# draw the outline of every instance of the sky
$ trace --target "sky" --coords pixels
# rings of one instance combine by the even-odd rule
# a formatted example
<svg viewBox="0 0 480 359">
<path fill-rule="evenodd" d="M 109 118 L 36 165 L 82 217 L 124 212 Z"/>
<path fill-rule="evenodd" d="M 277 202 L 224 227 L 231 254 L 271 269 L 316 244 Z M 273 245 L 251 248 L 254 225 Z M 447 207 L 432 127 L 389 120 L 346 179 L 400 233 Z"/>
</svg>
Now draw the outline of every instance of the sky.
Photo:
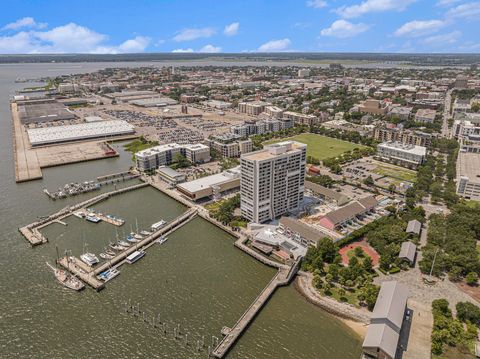
<svg viewBox="0 0 480 359">
<path fill-rule="evenodd" d="M 115 0 L 6 0 L 0 2 L 0 54 L 75 53 L 105 53 L 178 52 L 222 53 L 257 52 L 380 52 L 403 53 L 480 53 L 480 1 L 459 0 Z"/>
</svg>

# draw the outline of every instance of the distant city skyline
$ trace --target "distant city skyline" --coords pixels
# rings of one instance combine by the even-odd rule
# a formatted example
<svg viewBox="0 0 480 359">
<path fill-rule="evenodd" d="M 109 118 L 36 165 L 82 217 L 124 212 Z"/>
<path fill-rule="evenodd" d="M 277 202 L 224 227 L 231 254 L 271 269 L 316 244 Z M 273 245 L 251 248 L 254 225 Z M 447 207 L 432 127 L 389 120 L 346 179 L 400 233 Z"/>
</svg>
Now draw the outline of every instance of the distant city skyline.
<svg viewBox="0 0 480 359">
<path fill-rule="evenodd" d="M 454 52 L 480 53 L 479 27 L 480 17 L 480 1 L 448 0 L 268 0 L 222 1 L 217 0 L 155 1 L 86 1 L 76 2 L 31 0 L 4 2 L 0 14 L 0 54 L 70 53 L 132 53 L 153 52 L 194 53 L 287 52 L 373 52 L 435 53 Z"/>
</svg>

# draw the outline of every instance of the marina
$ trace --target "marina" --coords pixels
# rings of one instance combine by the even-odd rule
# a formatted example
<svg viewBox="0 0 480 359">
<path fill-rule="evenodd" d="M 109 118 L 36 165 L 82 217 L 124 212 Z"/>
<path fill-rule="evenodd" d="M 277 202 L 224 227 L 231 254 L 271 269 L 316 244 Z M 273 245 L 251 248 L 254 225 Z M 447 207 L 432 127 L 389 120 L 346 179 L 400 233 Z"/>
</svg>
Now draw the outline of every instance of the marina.
<svg viewBox="0 0 480 359">
<path fill-rule="evenodd" d="M 60 259 L 59 262 L 64 268 L 74 275 L 77 276 L 94 289 L 98 291 L 104 288 L 104 283 L 97 279 L 98 275 L 112 268 L 116 269 L 125 262 L 129 263 L 133 263 L 144 255 L 147 248 L 158 238 L 167 233 L 170 233 L 194 218 L 197 214 L 196 209 L 190 209 L 172 221 L 167 224 L 162 228 L 134 245 L 130 247 L 114 246 L 118 250 L 122 251 L 112 258 L 94 268 L 91 267 L 74 257 L 66 256 Z"/>
</svg>

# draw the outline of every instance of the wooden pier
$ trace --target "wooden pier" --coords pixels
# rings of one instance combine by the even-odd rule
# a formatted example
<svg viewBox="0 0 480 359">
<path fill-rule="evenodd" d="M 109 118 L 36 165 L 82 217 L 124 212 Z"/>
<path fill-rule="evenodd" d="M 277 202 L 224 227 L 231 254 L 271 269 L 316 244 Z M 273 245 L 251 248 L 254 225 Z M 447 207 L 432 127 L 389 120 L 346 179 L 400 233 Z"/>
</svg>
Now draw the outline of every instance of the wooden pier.
<svg viewBox="0 0 480 359">
<path fill-rule="evenodd" d="M 217 347 L 213 350 L 212 355 L 217 358 L 223 358 L 246 329 L 256 316 L 278 287 L 288 285 L 298 271 L 302 258 L 300 255 L 291 267 L 281 267 L 268 284 L 249 307 L 231 329 L 227 327 L 222 328 L 223 339 L 218 343 Z"/>
<path fill-rule="evenodd" d="M 79 259 L 75 257 L 71 256 L 66 256 L 61 258 L 56 262 L 60 265 L 75 276 L 96 290 L 99 291 L 104 288 L 104 283 L 96 278 L 96 276 L 92 274 L 93 269 Z"/>
<path fill-rule="evenodd" d="M 22 234 L 30 243 L 33 246 L 48 242 L 48 239 L 41 234 L 39 230 L 40 229 L 53 223 L 57 220 L 61 220 L 71 215 L 75 212 L 81 209 L 105 200 L 113 196 L 148 186 L 148 183 L 142 183 L 105 193 L 104 193 L 72 206 L 66 207 L 51 215 L 23 227 L 19 228 L 19 230 Z"/>
<path fill-rule="evenodd" d="M 66 269 L 72 274 L 76 276 L 93 288 L 98 291 L 104 288 L 104 282 L 100 281 L 97 277 L 99 274 L 111 268 L 115 268 L 123 264 L 127 256 L 140 249 L 145 249 L 152 245 L 156 239 L 177 229 L 195 217 L 197 213 L 196 209 L 190 209 L 157 231 L 142 240 L 116 255 L 115 257 L 103 263 L 96 267 L 91 267 L 74 257 L 64 257 L 59 260 L 59 264 Z"/>
</svg>

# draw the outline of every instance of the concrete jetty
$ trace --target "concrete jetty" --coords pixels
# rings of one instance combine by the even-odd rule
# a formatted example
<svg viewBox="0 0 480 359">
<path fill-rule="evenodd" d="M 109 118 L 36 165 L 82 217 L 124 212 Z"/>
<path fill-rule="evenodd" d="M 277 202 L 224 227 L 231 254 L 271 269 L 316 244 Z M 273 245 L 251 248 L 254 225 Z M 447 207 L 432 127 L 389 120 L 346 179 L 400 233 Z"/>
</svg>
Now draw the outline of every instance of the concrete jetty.
<svg viewBox="0 0 480 359">
<path fill-rule="evenodd" d="M 104 283 L 96 278 L 97 277 L 91 274 L 93 269 L 79 259 L 75 257 L 71 256 L 66 256 L 61 258 L 56 262 L 60 265 L 75 276 L 96 290 L 99 291 L 104 288 Z"/>
<path fill-rule="evenodd" d="M 57 220 L 61 220 L 73 214 L 74 212 L 97 203 L 105 200 L 113 196 L 117 195 L 148 186 L 148 183 L 141 183 L 135 185 L 104 193 L 74 205 L 66 207 L 51 215 L 23 227 L 19 228 L 19 230 L 22 234 L 30 243 L 33 246 L 48 242 L 48 239 L 41 234 L 39 230 L 40 229 L 51 224 Z"/>
<path fill-rule="evenodd" d="M 302 257 L 300 255 L 291 267 L 281 267 L 276 274 L 248 308 L 231 329 L 227 327 L 223 327 L 222 332 L 224 335 L 223 339 L 218 343 L 217 347 L 213 350 L 212 355 L 217 358 L 223 358 L 246 329 L 260 311 L 261 309 L 270 298 L 278 287 L 288 285 L 299 269 Z"/>
</svg>

